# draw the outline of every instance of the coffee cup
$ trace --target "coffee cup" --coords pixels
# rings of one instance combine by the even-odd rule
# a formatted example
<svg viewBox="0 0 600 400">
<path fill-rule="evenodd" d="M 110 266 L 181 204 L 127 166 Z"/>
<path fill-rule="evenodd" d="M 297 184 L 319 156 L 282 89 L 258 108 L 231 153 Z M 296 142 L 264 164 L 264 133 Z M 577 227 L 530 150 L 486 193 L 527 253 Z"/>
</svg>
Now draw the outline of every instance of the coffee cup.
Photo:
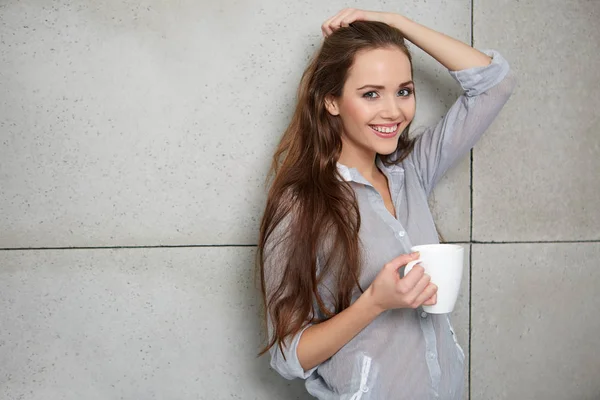
<svg viewBox="0 0 600 400">
<path fill-rule="evenodd" d="M 421 264 L 425 271 L 431 278 L 431 283 L 435 284 L 438 288 L 437 295 L 437 304 L 430 306 L 424 305 L 423 310 L 428 313 L 435 314 L 443 314 L 452 312 L 456 303 L 460 289 L 463 272 L 464 256 L 464 249 L 462 246 L 453 244 L 430 244 L 411 247 L 411 252 L 419 252 L 420 256 L 418 260 L 412 261 L 407 264 L 404 271 L 405 277 L 415 265 Z"/>
</svg>

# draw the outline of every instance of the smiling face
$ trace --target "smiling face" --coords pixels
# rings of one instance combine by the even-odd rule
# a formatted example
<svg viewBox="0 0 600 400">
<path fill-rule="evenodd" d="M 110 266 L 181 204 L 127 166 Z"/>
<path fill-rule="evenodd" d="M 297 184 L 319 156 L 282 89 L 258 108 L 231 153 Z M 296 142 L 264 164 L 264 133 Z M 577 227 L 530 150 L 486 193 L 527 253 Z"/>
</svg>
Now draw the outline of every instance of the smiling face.
<svg viewBox="0 0 600 400">
<path fill-rule="evenodd" d="M 358 160 L 373 159 L 376 154 L 388 155 L 395 151 L 398 143 L 399 136 L 412 120 L 415 112 L 414 84 L 412 80 L 411 65 L 407 55 L 397 48 L 391 47 L 361 51 L 356 55 L 340 97 L 329 96 L 326 102 L 327 112 L 340 117 L 343 126 L 341 163 L 350 166 Z"/>
</svg>

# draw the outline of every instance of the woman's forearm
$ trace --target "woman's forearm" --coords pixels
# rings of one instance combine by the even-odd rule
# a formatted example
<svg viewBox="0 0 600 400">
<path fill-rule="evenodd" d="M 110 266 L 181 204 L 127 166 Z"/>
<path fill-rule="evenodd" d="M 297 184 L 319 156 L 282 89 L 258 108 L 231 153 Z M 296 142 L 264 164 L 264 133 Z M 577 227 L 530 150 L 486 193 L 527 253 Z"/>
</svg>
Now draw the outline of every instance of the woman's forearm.
<svg viewBox="0 0 600 400">
<path fill-rule="evenodd" d="M 458 40 L 419 24 L 399 14 L 394 14 L 390 18 L 389 24 L 400 30 L 406 38 L 431 56 L 443 65 L 448 69 L 454 71 L 464 70 L 469 68 L 489 65 L 492 59 L 485 54 Z"/>
<path fill-rule="evenodd" d="M 305 371 L 313 368 L 331 357 L 376 318 L 383 311 L 371 301 L 371 290 L 369 287 L 352 305 L 330 319 L 321 323 L 315 324 L 304 331 L 300 339 L 297 349 L 298 360 Z"/>
</svg>

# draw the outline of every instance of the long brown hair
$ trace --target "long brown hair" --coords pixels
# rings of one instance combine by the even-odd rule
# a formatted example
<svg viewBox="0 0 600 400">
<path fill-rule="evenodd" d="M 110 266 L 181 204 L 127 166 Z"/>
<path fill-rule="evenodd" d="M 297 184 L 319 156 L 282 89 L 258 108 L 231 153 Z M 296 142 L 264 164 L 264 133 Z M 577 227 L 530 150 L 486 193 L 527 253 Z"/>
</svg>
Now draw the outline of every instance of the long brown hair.
<svg viewBox="0 0 600 400">
<path fill-rule="evenodd" d="M 412 59 L 400 31 L 384 23 L 359 21 L 339 29 L 325 39 L 322 46 L 303 74 L 298 91 L 297 105 L 290 123 L 275 152 L 271 167 L 272 181 L 260 230 L 257 258 L 261 281 L 262 296 L 273 331 L 261 355 L 277 343 L 282 348 L 285 338 L 298 332 L 307 324 L 318 321 L 314 307 L 327 319 L 349 307 L 354 289 L 359 289 L 360 259 L 359 229 L 361 224 L 358 206 L 352 187 L 338 174 L 337 164 L 342 148 L 342 125 L 339 117 L 330 115 L 325 108 L 326 96 L 340 97 L 349 71 L 358 52 L 378 48 L 397 48 L 407 55 L 412 66 Z M 401 134 L 396 152 L 391 155 L 379 155 L 384 163 L 391 164 L 401 162 L 413 149 L 413 141 L 408 138 L 409 125 Z M 333 284 L 331 298 L 324 299 L 317 288 L 326 276 Z M 264 279 L 278 276 L 275 286 Z M 277 254 L 277 259 L 265 260 Z M 265 268 L 278 269 L 265 272 Z M 322 253 L 327 242 L 326 254 Z M 277 227 L 277 235 L 272 234 Z"/>
</svg>

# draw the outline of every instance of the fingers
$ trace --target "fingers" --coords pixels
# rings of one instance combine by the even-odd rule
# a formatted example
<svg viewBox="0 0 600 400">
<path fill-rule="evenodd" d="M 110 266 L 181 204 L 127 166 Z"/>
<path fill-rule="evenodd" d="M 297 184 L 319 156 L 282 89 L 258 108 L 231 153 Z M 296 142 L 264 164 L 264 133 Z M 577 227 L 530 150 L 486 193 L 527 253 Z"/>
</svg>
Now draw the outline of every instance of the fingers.
<svg viewBox="0 0 600 400">
<path fill-rule="evenodd" d="M 423 291 L 418 295 L 413 304 L 414 308 L 418 307 L 422 305 L 435 305 L 437 302 L 437 287 L 434 283 L 429 283 Z"/>
<path fill-rule="evenodd" d="M 372 21 L 378 21 L 388 23 L 388 21 L 393 14 L 361 10 L 359 9 L 347 8 L 342 10 L 335 15 L 324 22 L 321 27 L 324 37 L 328 36 L 341 27 L 347 27 L 354 22 L 359 20 Z"/>
<path fill-rule="evenodd" d="M 349 9 L 343 9 L 335 15 L 323 23 L 322 29 L 324 36 L 328 36 L 341 27 L 341 19 L 347 14 Z"/>
<path fill-rule="evenodd" d="M 423 267 L 419 266 L 419 270 L 415 271 L 415 274 L 410 275 L 414 270 L 409 273 L 410 276 L 401 279 L 400 283 L 401 290 L 403 289 L 407 295 L 409 303 L 414 302 L 418 296 L 422 293 L 429 284 L 431 279 L 429 275 L 425 274 Z"/>
<path fill-rule="evenodd" d="M 352 9 L 346 9 L 344 12 L 340 13 L 339 17 L 333 22 L 334 26 L 343 27 L 347 27 L 353 22 L 356 20 L 356 10 Z"/>
<path fill-rule="evenodd" d="M 423 305 L 432 306 L 436 304 L 437 302 L 437 290 L 436 293 L 429 299 L 424 302 L 423 301 Z"/>
<path fill-rule="evenodd" d="M 399 302 L 397 307 L 416 308 L 422 305 L 434 305 L 437 301 L 437 286 L 431 282 L 431 277 L 427 274 L 425 274 L 425 270 L 422 265 L 417 264 L 401 279 L 398 274 L 398 269 L 410 262 L 419 258 L 419 253 L 414 253 L 410 254 L 404 254 L 392 260 L 384 266 L 384 276 L 389 277 L 385 279 L 395 278 L 395 292 L 398 297 Z"/>
<path fill-rule="evenodd" d="M 324 22 L 321 27 L 324 37 L 330 35 L 333 31 L 332 27 L 332 23 L 339 14 L 340 13 L 338 13 Z"/>
<path fill-rule="evenodd" d="M 437 286 L 431 282 L 431 277 L 427 274 L 424 273 L 424 269 L 419 264 L 412 269 L 409 274 L 398 283 L 400 292 L 405 293 L 405 299 L 409 308 L 416 308 L 424 304 L 427 305 L 434 305 L 437 301 Z"/>
<path fill-rule="evenodd" d="M 348 8 L 342 10 L 331 18 L 324 22 L 321 28 L 325 37 L 329 35 L 341 27 L 346 27 L 357 19 L 357 10 Z"/>
<path fill-rule="evenodd" d="M 425 274 L 425 270 L 421 263 L 417 263 L 407 274 L 405 274 L 403 278 L 399 280 L 398 284 L 401 291 L 407 292 L 415 288 L 417 284 L 421 281 Z"/>
<path fill-rule="evenodd" d="M 406 254 L 399 255 L 401 256 L 395 258 L 385 265 L 386 268 L 392 269 L 397 271 L 400 267 L 404 266 L 410 262 L 410 261 L 417 260 L 420 256 L 418 252 L 414 253 Z M 414 267 L 416 268 L 418 265 Z"/>
</svg>

